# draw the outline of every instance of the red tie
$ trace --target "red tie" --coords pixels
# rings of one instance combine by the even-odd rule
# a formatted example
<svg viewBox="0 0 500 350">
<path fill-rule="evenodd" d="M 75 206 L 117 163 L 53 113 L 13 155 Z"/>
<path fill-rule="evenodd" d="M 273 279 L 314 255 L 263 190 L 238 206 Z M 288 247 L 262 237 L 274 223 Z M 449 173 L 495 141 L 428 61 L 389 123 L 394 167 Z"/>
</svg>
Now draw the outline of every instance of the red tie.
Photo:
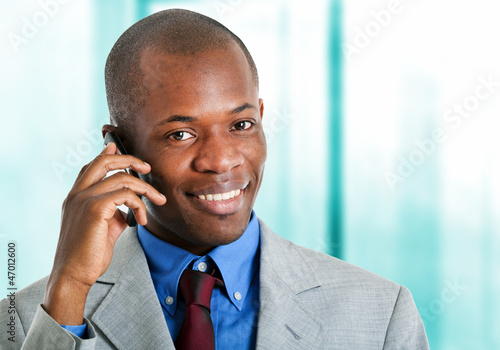
<svg viewBox="0 0 500 350">
<path fill-rule="evenodd" d="M 177 350 L 215 350 L 215 345 L 214 331 L 210 313 L 210 302 L 214 286 L 224 286 L 222 281 L 208 274 L 193 270 L 185 270 L 180 279 L 179 288 L 186 305 L 186 315 L 178 336 L 175 342 L 175 346 Z"/>
</svg>

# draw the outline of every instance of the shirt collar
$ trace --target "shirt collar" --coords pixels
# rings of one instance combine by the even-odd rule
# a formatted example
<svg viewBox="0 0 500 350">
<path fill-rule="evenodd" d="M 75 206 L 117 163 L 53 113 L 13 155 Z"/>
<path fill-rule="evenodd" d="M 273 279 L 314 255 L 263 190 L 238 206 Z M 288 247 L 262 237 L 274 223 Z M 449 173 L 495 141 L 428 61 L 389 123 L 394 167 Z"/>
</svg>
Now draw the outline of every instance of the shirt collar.
<svg viewBox="0 0 500 350">
<path fill-rule="evenodd" d="M 187 268 L 198 269 L 201 263 L 206 263 L 209 270 L 214 261 L 221 273 L 227 294 L 232 304 L 240 311 L 243 305 L 251 283 L 257 272 L 259 263 L 259 243 L 260 229 L 256 213 L 252 211 L 251 218 L 245 231 L 239 239 L 229 244 L 216 247 L 206 255 L 200 257 L 159 239 L 142 226 L 138 224 L 138 237 L 146 256 L 156 292 L 163 307 L 173 316 L 177 307 L 177 287 L 181 274 Z"/>
</svg>

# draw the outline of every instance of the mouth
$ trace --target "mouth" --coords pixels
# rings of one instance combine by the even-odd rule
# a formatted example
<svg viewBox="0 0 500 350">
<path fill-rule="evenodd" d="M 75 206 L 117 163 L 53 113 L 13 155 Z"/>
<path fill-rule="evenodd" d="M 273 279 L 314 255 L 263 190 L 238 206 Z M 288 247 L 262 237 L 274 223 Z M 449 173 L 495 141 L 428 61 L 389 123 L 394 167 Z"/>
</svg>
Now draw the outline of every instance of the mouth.
<svg viewBox="0 0 500 350">
<path fill-rule="evenodd" d="M 213 201 L 223 201 L 231 199 L 237 196 L 241 193 L 241 189 L 236 189 L 238 190 L 233 190 L 229 192 L 213 194 L 202 195 L 198 195 L 197 197 L 202 200 Z"/>
<path fill-rule="evenodd" d="M 246 189 L 248 187 L 248 183 L 227 183 L 229 184 L 216 185 L 194 193 L 187 193 L 189 198 L 190 198 L 196 207 L 201 210 L 214 215 L 228 215 L 236 213 L 241 207 L 244 200 Z"/>
</svg>

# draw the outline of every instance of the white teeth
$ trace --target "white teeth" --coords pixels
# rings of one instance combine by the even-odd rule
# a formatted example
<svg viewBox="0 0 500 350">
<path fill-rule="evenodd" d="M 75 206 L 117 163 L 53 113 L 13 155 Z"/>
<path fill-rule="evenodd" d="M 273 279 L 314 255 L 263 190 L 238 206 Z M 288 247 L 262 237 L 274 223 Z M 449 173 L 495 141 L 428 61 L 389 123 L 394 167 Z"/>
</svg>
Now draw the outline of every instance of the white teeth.
<svg viewBox="0 0 500 350">
<path fill-rule="evenodd" d="M 203 200 L 214 201 L 221 201 L 231 199 L 237 196 L 241 193 L 241 189 L 236 189 L 238 190 L 233 190 L 229 192 L 216 194 L 198 195 L 198 198 Z"/>
</svg>

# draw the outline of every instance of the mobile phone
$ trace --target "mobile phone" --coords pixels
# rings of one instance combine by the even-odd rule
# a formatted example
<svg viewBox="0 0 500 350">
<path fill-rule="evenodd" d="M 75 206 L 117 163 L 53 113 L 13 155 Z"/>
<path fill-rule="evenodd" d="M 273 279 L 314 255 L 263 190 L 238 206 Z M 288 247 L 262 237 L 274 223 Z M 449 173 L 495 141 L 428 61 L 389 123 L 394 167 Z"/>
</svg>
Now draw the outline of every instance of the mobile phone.
<svg viewBox="0 0 500 350">
<path fill-rule="evenodd" d="M 104 140 L 104 148 L 111 142 L 115 143 L 117 149 L 117 153 L 120 154 L 126 155 L 128 154 L 119 137 L 115 132 L 106 132 Z M 129 208 L 124 205 L 121 205 L 116 207 L 118 209 L 129 226 L 133 227 L 137 225 L 137 223 L 132 209 Z M 130 169 L 124 169 L 122 170 L 117 170 L 109 172 L 106 177 L 110 176 L 118 172 L 124 171 L 138 178 L 138 174 L 134 171 Z M 140 199 L 143 196 L 138 195 Z"/>
</svg>

